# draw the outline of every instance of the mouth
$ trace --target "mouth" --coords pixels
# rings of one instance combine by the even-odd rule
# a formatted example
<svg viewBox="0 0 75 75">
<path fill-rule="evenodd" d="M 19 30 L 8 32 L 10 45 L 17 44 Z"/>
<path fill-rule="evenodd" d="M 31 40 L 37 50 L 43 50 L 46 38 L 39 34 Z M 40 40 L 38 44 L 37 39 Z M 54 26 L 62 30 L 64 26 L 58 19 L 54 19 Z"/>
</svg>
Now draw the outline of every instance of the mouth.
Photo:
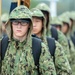
<svg viewBox="0 0 75 75">
<path fill-rule="evenodd" d="M 21 30 L 17 30 L 17 32 L 21 32 Z"/>
</svg>

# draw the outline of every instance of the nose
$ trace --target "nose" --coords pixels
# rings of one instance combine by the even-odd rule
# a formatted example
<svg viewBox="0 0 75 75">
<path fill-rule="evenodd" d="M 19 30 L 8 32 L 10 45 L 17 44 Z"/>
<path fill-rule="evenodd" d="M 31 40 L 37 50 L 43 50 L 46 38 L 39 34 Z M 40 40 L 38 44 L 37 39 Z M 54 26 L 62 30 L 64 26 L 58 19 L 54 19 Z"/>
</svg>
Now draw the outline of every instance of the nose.
<svg viewBox="0 0 75 75">
<path fill-rule="evenodd" d="M 17 27 L 20 28 L 21 28 L 21 23 L 18 23 Z"/>
<path fill-rule="evenodd" d="M 33 23 L 33 27 L 36 27 L 36 25 L 37 24 Z"/>
</svg>

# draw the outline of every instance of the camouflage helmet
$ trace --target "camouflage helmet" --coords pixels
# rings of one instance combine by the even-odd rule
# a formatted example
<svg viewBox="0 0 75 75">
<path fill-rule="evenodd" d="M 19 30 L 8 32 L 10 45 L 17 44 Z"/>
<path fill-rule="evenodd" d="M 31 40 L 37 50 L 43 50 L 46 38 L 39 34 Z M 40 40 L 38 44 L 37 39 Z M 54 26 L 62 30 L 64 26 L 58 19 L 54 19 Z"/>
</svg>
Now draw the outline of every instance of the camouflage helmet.
<svg viewBox="0 0 75 75">
<path fill-rule="evenodd" d="M 33 8 L 32 10 L 31 8 L 32 14 L 32 16 L 43 17 L 44 17 L 43 13 L 38 9 L 37 8 Z"/>
<path fill-rule="evenodd" d="M 70 13 L 71 12 L 67 11 L 63 13 L 59 16 L 65 16 L 68 17 L 66 16 L 70 17 Z"/>
<path fill-rule="evenodd" d="M 75 11 L 72 11 L 70 14 L 70 19 L 74 20 L 75 22 Z"/>
<path fill-rule="evenodd" d="M 44 3 L 40 3 L 42 4 L 39 4 L 35 7 L 43 11 L 51 12 L 50 11 L 50 10 L 48 6 Z"/>
<path fill-rule="evenodd" d="M 27 6 L 22 5 L 20 6 L 19 6 L 13 10 L 10 14 L 9 19 L 30 19 L 31 21 L 31 16 L 32 18 L 30 10 L 26 7 Z"/>
<path fill-rule="evenodd" d="M 3 22 L 7 22 L 9 19 L 9 14 L 5 13 L 1 16 L 1 21 Z"/>
<path fill-rule="evenodd" d="M 70 26 L 70 18 L 67 13 L 65 14 L 61 14 L 63 15 L 58 16 L 61 21 L 69 24 Z"/>
<path fill-rule="evenodd" d="M 51 25 L 57 25 L 58 27 L 58 25 L 62 26 L 62 21 L 57 17 L 53 17 L 51 23 Z"/>
<path fill-rule="evenodd" d="M 30 37 L 32 29 L 32 17 L 31 12 L 26 6 L 22 5 L 21 5 L 17 7 L 13 10 L 12 11 L 9 16 L 9 20 L 7 24 L 6 25 L 6 31 L 9 38 L 10 40 L 12 37 L 12 29 L 10 28 L 12 28 L 11 24 L 11 20 L 18 19 L 23 19 L 29 21 L 30 23 L 29 22 L 30 26 L 28 32 L 28 37 Z"/>
</svg>

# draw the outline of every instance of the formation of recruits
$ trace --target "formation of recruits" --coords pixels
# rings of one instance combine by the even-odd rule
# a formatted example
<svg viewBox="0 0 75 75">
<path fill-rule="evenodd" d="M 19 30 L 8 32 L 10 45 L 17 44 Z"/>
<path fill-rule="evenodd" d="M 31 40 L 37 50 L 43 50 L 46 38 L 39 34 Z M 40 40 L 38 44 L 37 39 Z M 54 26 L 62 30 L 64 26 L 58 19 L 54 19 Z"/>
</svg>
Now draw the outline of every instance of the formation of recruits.
<svg viewBox="0 0 75 75">
<path fill-rule="evenodd" d="M 2 62 L 1 69 L 1 75 L 75 75 L 75 28 L 75 11 L 73 12 L 66 12 L 56 17 L 51 18 L 50 12 L 50 8 L 44 3 L 40 3 L 42 4 L 38 4 L 35 8 L 30 9 L 23 5 L 21 5 L 13 9 L 10 14 L 3 14 L 1 17 L 0 27 L 0 31 L 2 34 L 0 33 L 0 39 L 2 43 L 2 39 L 8 36 L 9 40 L 8 46 L 7 46 L 6 50 L 5 55 L 1 62 Z M 33 57 L 33 39 L 31 38 L 36 38 L 37 41 L 40 41 L 41 39 L 41 46 L 42 47 L 38 46 L 38 42 L 34 43 L 35 45 L 36 43 L 35 51 L 35 53 Z M 41 49 L 40 56 L 39 55 L 39 60 L 37 63 L 39 63 L 40 64 L 36 64 L 35 60 L 36 61 L 38 59 L 34 60 L 34 57 L 35 56 L 38 56 L 38 52 L 39 50 L 38 49 Z M 53 41 L 55 46 L 52 46 L 53 44 L 52 45 Z M 50 51 L 54 52 L 53 53 L 53 56 L 52 54 Z M 51 38 L 51 42 L 50 40 Z M 4 45 L 3 43 L 2 45 Z M 52 44 L 49 44 L 50 43 Z"/>
</svg>

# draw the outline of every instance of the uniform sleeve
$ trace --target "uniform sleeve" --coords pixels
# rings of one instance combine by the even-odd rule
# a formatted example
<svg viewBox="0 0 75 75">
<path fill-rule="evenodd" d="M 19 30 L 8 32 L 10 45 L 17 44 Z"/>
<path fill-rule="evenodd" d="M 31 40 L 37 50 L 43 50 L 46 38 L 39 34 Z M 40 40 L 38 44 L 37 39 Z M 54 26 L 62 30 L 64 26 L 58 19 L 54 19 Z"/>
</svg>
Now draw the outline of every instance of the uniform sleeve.
<svg viewBox="0 0 75 75">
<path fill-rule="evenodd" d="M 63 48 L 57 41 L 55 42 L 56 44 L 55 57 L 55 64 L 57 75 L 71 75 L 72 71 L 71 73 L 71 68 L 69 64 L 69 62 L 65 54 L 64 53 Z"/>
<path fill-rule="evenodd" d="M 71 60 L 70 64 L 71 66 L 73 75 L 75 75 L 75 49 L 73 44 L 71 40 L 72 39 L 69 39 L 70 43 L 70 48 Z"/>
<path fill-rule="evenodd" d="M 62 32 L 58 31 L 58 42 L 62 45 L 63 49 L 63 50 L 69 61 L 70 62 L 71 61 L 71 57 L 69 47 L 68 42 L 66 37 Z"/>
<path fill-rule="evenodd" d="M 54 65 L 51 57 L 47 47 L 46 48 L 45 44 L 42 43 L 42 50 L 39 62 L 40 65 L 39 70 L 41 74 L 42 75 L 56 75 L 56 73 Z"/>
</svg>

